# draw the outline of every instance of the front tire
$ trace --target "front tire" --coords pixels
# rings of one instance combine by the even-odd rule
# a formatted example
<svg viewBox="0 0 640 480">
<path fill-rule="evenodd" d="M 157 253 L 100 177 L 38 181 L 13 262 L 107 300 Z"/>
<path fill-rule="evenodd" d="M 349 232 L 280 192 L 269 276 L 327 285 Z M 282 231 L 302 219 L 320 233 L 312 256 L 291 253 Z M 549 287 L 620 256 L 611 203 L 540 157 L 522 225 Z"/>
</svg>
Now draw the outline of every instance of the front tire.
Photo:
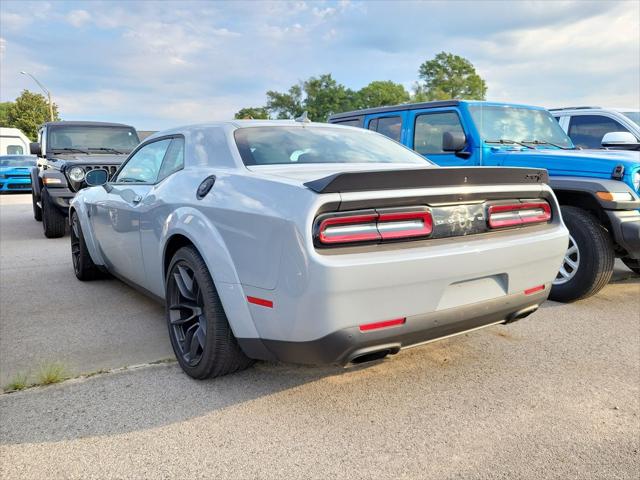
<svg viewBox="0 0 640 480">
<path fill-rule="evenodd" d="M 66 224 L 65 217 L 51 202 L 47 189 L 43 188 L 41 192 L 42 218 L 44 233 L 47 238 L 58 238 L 64 236 Z"/>
<path fill-rule="evenodd" d="M 72 259 L 74 268 L 74 272 L 77 278 L 82 281 L 92 280 L 100 277 L 101 273 L 99 269 L 94 263 L 87 248 L 77 213 L 74 211 L 71 215 L 71 223 L 70 234 Z"/>
<path fill-rule="evenodd" d="M 640 260 L 636 259 L 628 258 L 622 258 L 622 262 L 631 270 L 635 273 L 639 275 L 640 275 Z"/>
<path fill-rule="evenodd" d="M 166 285 L 166 316 L 171 343 L 179 364 L 186 374 L 196 379 L 205 379 L 224 375 L 247 368 L 254 362 L 246 356 L 239 346 L 232 332 L 214 284 L 204 260 L 194 247 L 188 246 L 178 250 L 171 261 L 168 271 Z"/>
<path fill-rule="evenodd" d="M 549 298 L 561 302 L 570 302 L 592 296 L 602 289 L 610 281 L 613 271 L 615 258 L 614 249 L 608 233 L 593 215 L 579 208 L 565 205 L 562 209 L 562 215 L 570 234 L 569 246 L 559 272 L 553 283 Z"/>
</svg>

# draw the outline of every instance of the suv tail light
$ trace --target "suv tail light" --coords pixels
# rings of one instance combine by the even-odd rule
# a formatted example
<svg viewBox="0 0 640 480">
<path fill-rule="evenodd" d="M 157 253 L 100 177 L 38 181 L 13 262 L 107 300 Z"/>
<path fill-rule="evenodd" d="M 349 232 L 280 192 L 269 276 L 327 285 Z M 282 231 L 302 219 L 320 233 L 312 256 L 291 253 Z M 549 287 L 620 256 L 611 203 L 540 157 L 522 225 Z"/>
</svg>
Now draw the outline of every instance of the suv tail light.
<svg viewBox="0 0 640 480">
<path fill-rule="evenodd" d="M 530 202 L 496 205 L 488 206 L 488 224 L 490 228 L 500 228 L 518 226 L 537 223 L 547 223 L 551 218 L 551 212 L 550 205 L 545 201 L 538 201 L 534 202 Z"/>
<path fill-rule="evenodd" d="M 375 242 L 390 240 L 398 240 L 429 236 L 433 228 L 433 221 L 430 211 L 425 207 L 407 207 L 409 208 L 372 210 L 357 212 L 351 212 L 343 214 L 329 214 L 320 218 L 318 222 L 315 237 L 318 243 L 325 245 L 332 245 L 348 243 Z"/>
</svg>

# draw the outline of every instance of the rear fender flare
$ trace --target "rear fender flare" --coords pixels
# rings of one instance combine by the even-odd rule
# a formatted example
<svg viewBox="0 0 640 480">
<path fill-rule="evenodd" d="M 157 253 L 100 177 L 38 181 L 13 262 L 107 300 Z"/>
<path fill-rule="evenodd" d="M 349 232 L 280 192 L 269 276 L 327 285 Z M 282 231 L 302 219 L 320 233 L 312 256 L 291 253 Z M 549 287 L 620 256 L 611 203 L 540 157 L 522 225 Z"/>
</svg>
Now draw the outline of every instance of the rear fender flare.
<svg viewBox="0 0 640 480">
<path fill-rule="evenodd" d="M 254 324 L 244 292 L 236 269 L 224 240 L 215 225 L 196 209 L 186 207 L 175 210 L 167 219 L 163 229 L 159 260 L 164 265 L 166 249 L 170 239 L 176 235 L 184 236 L 194 245 L 206 263 L 213 280 L 234 335 L 238 338 L 258 338 L 259 335 Z M 163 285 L 166 280 L 166 274 L 163 268 Z"/>
</svg>

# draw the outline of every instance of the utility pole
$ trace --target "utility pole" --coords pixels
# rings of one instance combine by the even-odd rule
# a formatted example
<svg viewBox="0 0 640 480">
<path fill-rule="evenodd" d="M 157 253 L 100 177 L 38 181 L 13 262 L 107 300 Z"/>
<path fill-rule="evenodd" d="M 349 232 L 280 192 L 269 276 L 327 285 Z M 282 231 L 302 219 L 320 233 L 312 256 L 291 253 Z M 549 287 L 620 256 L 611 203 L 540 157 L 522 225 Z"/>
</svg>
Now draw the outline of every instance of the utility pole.
<svg viewBox="0 0 640 480">
<path fill-rule="evenodd" d="M 47 94 L 48 100 L 50 119 L 50 121 L 54 121 L 53 105 L 52 102 L 51 95 L 50 91 L 46 88 L 31 74 L 27 72 L 23 71 L 19 72 L 24 75 L 26 75 L 32 78 L 43 91 Z"/>
</svg>

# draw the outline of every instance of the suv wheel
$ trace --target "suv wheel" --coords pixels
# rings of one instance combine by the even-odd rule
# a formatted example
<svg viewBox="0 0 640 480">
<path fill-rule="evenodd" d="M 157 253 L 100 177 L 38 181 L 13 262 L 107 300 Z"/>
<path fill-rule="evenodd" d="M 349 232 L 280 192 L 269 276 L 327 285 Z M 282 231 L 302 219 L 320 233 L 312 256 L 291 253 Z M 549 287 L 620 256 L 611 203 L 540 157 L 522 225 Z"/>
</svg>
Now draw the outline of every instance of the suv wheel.
<svg viewBox="0 0 640 480">
<path fill-rule="evenodd" d="M 32 203 L 34 219 L 37 221 L 42 221 L 42 210 L 40 206 L 37 203 L 35 193 L 32 189 Z"/>
<path fill-rule="evenodd" d="M 561 267 L 553 284 L 549 298 L 556 301 L 569 302 L 592 296 L 599 291 L 610 281 L 613 271 L 615 257 L 613 246 L 607 231 L 603 227 L 591 214 L 579 208 L 565 205 L 562 209 L 562 215 L 570 234 L 569 244 Z"/>
<path fill-rule="evenodd" d="M 65 232 L 65 217 L 51 202 L 47 189 L 43 188 L 41 192 L 42 218 L 44 233 L 47 238 L 58 238 L 64 236 Z"/>
<path fill-rule="evenodd" d="M 71 226 L 70 230 L 71 250 L 74 272 L 77 278 L 83 281 L 92 280 L 99 277 L 101 272 L 94 263 L 88 251 L 77 214 L 74 210 L 71 215 Z"/>
<path fill-rule="evenodd" d="M 172 260 L 168 270 L 166 285 L 166 315 L 171 343 L 179 364 L 188 375 L 197 379 L 202 379 L 225 375 L 248 367 L 254 362 L 241 351 L 232 332 L 215 287 L 206 265 L 202 258 L 195 248 L 188 246 L 177 251 Z"/>
<path fill-rule="evenodd" d="M 622 258 L 622 262 L 631 270 L 635 273 L 640 275 L 640 260 L 636 259 L 632 259 L 627 257 L 626 258 Z"/>
</svg>

